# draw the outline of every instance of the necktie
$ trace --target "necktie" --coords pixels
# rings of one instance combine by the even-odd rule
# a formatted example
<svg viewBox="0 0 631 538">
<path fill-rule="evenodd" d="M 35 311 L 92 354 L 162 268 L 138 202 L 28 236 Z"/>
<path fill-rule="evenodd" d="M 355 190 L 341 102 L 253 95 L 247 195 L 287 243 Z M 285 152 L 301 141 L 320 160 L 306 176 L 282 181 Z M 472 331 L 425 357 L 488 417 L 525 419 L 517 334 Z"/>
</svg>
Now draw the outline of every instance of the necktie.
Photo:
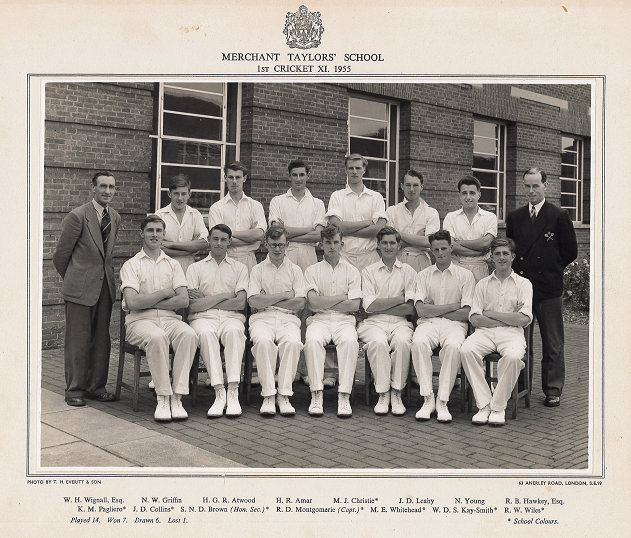
<svg viewBox="0 0 631 538">
<path fill-rule="evenodd" d="M 534 206 L 531 206 L 531 210 L 530 215 L 531 219 L 531 223 L 534 225 L 537 215 L 536 211 Z"/>
<path fill-rule="evenodd" d="M 111 219 L 107 208 L 104 208 L 102 217 L 101 222 L 101 231 L 103 244 L 105 249 L 111 229 Z"/>
</svg>

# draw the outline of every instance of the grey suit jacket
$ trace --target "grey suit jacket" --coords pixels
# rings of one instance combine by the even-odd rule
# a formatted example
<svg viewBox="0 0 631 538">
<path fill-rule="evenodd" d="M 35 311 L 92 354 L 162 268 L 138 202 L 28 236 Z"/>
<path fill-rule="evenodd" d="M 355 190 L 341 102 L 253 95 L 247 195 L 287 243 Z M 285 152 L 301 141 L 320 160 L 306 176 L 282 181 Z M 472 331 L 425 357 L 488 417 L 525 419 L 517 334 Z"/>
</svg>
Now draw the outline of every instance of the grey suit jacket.
<svg viewBox="0 0 631 538">
<path fill-rule="evenodd" d="M 107 279 L 111 300 L 114 301 L 116 288 L 114 273 L 112 265 L 112 255 L 120 225 L 120 216 L 114 209 L 109 208 L 111 223 L 111 230 L 107 243 L 104 248 L 101 233 L 98 215 L 91 201 L 73 210 L 67 215 L 62 224 L 62 231 L 53 258 L 53 262 L 55 267 L 64 280 L 61 291 L 63 300 L 87 306 L 92 306 L 96 304 L 100 295 L 104 277 Z"/>
</svg>

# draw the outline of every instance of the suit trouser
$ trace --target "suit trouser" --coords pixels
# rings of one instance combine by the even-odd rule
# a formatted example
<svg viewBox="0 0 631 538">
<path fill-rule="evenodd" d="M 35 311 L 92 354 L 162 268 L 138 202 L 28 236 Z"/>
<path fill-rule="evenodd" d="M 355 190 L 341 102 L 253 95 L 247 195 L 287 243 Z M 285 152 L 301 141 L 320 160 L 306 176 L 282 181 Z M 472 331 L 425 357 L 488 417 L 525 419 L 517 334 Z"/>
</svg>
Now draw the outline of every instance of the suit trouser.
<svg viewBox="0 0 631 538">
<path fill-rule="evenodd" d="M 476 285 L 480 280 L 489 276 L 489 271 L 488 266 L 485 260 L 467 260 L 467 258 L 461 257 L 452 261 L 459 266 L 469 270 L 473 273 L 475 280 Z"/>
<path fill-rule="evenodd" d="M 496 328 L 477 328 L 473 334 L 468 337 L 462 345 L 460 353 L 463 367 L 473 390 L 478 410 L 490 404 L 491 411 L 504 411 L 519 376 L 520 371 L 524 368 L 523 358 L 526 350 L 526 345 L 523 328 L 519 327 L 498 327 Z M 498 382 L 493 394 L 486 380 L 483 362 L 483 357 L 496 351 L 502 356 L 497 364 Z"/>
<path fill-rule="evenodd" d="M 235 314 L 231 314 L 214 312 L 204 317 L 191 320 L 189 324 L 195 331 L 198 337 L 201 354 L 207 367 L 212 386 L 224 385 L 223 367 L 220 352 L 220 341 L 224 346 L 225 367 L 228 383 L 239 383 L 246 337 L 244 323 Z"/>
<path fill-rule="evenodd" d="M 413 333 L 412 324 L 403 317 L 386 315 L 374 315 L 362 322 L 357 329 L 358 336 L 366 345 L 366 351 L 375 382 L 376 393 L 387 393 L 390 389 L 401 390 L 406 386 L 410 362 L 410 350 Z"/>
<path fill-rule="evenodd" d="M 126 338 L 129 343 L 137 346 L 146 352 L 147 360 L 157 395 L 166 396 L 174 393 L 185 395 L 189 393 L 189 375 L 198 343 L 197 335 L 189 325 L 174 317 L 157 317 L 134 320 L 126 326 L 127 334 Z M 172 372 L 173 380 L 172 385 L 169 378 L 169 343 L 173 348 L 175 353 Z"/>
<path fill-rule="evenodd" d="M 375 250 L 371 250 L 363 252 L 359 254 L 349 254 L 342 250 L 340 255 L 345 261 L 354 266 L 361 272 L 368 266 L 378 262 L 381 259 L 379 253 Z"/>
<path fill-rule="evenodd" d="M 312 318 L 306 332 L 304 351 L 310 382 L 310 391 L 323 390 L 323 385 L 326 351 L 324 346 L 332 341 L 336 345 L 339 370 L 339 387 L 338 392 L 350 394 L 353 386 L 359 347 L 357 333 L 355 326 L 355 320 L 353 316 L 351 322 L 334 322 Z"/>
<path fill-rule="evenodd" d="M 549 299 L 533 300 L 533 314 L 536 318 L 539 325 L 542 343 L 542 360 L 541 364 L 542 382 L 542 388 L 545 395 L 560 396 L 563 390 L 565 375 L 564 350 L 564 330 L 562 310 L 563 306 L 562 297 Z M 532 371 L 529 376 L 532 380 Z"/>
<path fill-rule="evenodd" d="M 65 360 L 66 397 L 81 397 L 88 393 L 96 395 L 104 394 L 108 376 L 111 345 L 109 331 L 112 307 L 112 303 L 106 278 L 104 278 L 99 298 L 96 304 L 92 306 L 80 305 L 69 301 L 65 301 L 65 315 L 66 319 L 64 356 Z"/>
<path fill-rule="evenodd" d="M 420 394 L 424 397 L 429 396 L 433 389 L 433 378 L 432 355 L 433 350 L 440 345 L 439 358 L 441 362 L 438 395 L 439 399 L 445 402 L 449 400 L 450 393 L 453 388 L 460 364 L 460 348 L 466 337 L 467 329 L 466 323 L 439 317 L 420 320 L 414 334 L 411 349 L 412 360 L 420 387 Z"/>
<path fill-rule="evenodd" d="M 300 334 L 300 319 L 295 315 L 289 313 L 273 310 L 268 310 L 251 316 L 249 330 L 251 339 L 253 344 L 252 353 L 257 362 L 258 373 L 262 389 L 261 393 L 263 397 L 273 396 L 277 393 L 274 378 L 278 357 L 280 361 L 278 372 L 278 393 L 285 396 L 293 396 L 292 385 L 296 372 L 300 352 L 303 347 Z"/>
</svg>

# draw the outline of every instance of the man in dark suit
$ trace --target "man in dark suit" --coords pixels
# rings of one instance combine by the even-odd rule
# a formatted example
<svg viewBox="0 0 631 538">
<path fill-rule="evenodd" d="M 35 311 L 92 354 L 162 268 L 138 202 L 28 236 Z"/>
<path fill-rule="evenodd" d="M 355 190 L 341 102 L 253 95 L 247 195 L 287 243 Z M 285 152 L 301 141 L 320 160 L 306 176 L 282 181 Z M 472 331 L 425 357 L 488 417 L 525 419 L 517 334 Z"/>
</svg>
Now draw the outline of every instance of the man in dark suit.
<svg viewBox="0 0 631 538">
<path fill-rule="evenodd" d="M 85 406 L 85 398 L 106 402 L 115 400 L 115 395 L 106 392 L 111 344 L 109 330 L 112 306 L 115 296 L 115 279 L 112 264 L 112 254 L 120 224 L 120 215 L 108 206 L 115 193 L 115 179 L 110 172 L 96 172 L 92 180 L 93 200 L 69 212 L 62 224 L 62 231 L 53 258 L 55 267 L 63 279 L 61 292 L 65 302 L 66 327 L 65 332 L 65 366 L 66 388 L 65 397 L 68 405 Z"/>
<path fill-rule="evenodd" d="M 533 286 L 533 313 L 538 320 L 542 341 L 542 388 L 545 395 L 545 405 L 549 407 L 559 407 L 565 376 L 564 353 L 564 332 L 562 310 L 563 276 L 564 268 L 577 258 L 577 242 L 574 228 L 567 211 L 556 206 L 545 200 L 545 193 L 547 189 L 547 177 L 543 168 L 531 168 L 524 173 L 523 182 L 529 203 L 510 213 L 506 220 L 506 236 L 516 241 L 517 247 L 513 268 L 516 273 L 530 280 Z"/>
</svg>

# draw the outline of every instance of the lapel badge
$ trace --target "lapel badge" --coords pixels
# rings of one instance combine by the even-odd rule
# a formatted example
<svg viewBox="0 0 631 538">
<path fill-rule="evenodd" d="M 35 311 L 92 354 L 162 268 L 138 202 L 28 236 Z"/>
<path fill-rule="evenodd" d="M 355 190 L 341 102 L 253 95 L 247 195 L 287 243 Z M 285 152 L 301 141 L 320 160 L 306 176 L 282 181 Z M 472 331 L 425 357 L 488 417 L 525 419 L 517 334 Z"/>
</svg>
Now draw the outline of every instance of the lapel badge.
<svg viewBox="0 0 631 538">
<path fill-rule="evenodd" d="M 547 241 L 553 241 L 554 239 L 554 233 L 552 232 L 547 232 L 545 235 Z"/>
</svg>

